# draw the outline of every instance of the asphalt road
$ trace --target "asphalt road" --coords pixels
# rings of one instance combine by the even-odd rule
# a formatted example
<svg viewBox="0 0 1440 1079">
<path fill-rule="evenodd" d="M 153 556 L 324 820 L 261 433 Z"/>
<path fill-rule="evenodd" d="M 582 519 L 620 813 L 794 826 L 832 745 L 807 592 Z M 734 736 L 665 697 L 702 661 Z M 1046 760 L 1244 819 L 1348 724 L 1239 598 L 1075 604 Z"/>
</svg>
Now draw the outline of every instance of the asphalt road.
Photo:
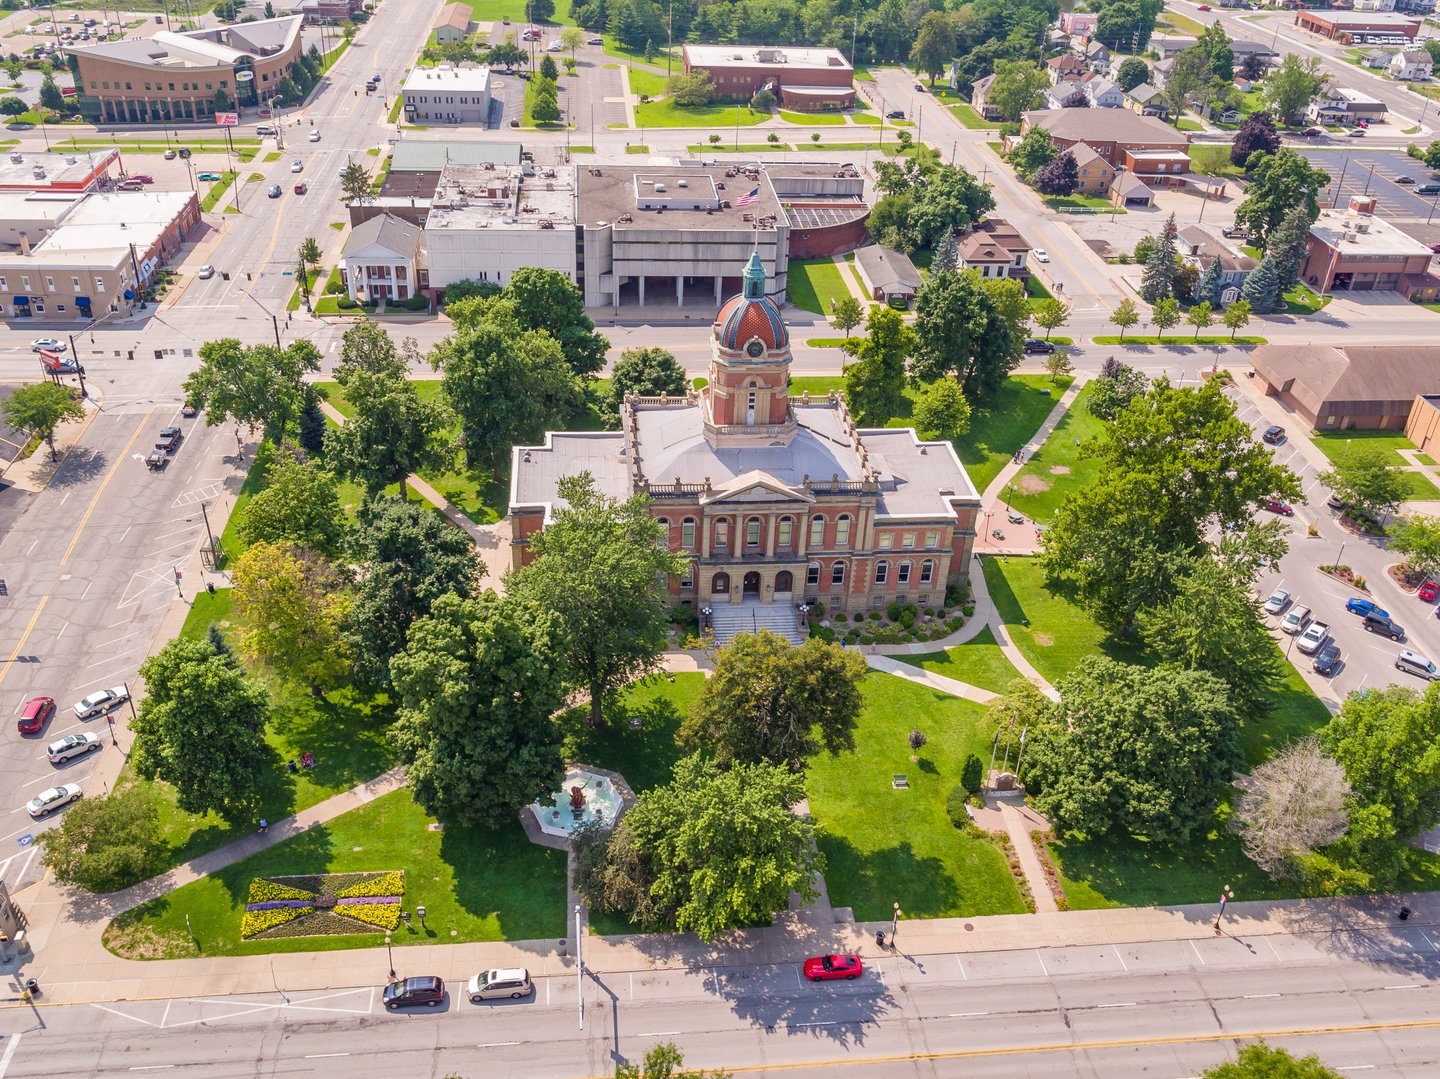
<svg viewBox="0 0 1440 1079">
<path fill-rule="evenodd" d="M 535 999 L 471 1005 L 455 981 L 442 1007 L 387 1014 L 375 985 L 253 997 L 168 999 L 10 1010 L 0 1053 L 0 1079 L 170 1071 L 196 1076 L 453 1074 L 468 1077 L 610 1076 L 618 1059 L 638 1059 L 652 1044 L 673 1040 L 684 1050 L 687 1065 L 780 1075 L 817 1071 L 844 1076 L 1189 1076 L 1231 1055 L 1237 1040 L 1260 1036 L 1298 1052 L 1319 1052 L 1332 1066 L 1384 1076 L 1425 1076 L 1440 1068 L 1440 995 L 1435 988 L 1440 940 L 1433 927 L 1411 923 L 1383 932 L 1332 933 L 1326 925 L 1297 925 L 1295 933 L 1241 940 L 1224 934 L 1192 940 L 869 959 L 865 977 L 855 982 L 807 984 L 792 965 L 586 975 L 581 1030 L 575 976 L 538 979 Z"/>
</svg>

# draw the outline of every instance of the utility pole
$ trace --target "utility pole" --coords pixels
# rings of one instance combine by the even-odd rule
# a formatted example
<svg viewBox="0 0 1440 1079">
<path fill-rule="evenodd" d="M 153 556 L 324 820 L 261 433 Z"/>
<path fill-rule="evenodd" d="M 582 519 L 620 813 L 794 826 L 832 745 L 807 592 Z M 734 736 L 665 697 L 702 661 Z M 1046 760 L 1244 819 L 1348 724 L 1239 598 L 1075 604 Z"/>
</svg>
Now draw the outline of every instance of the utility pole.
<svg viewBox="0 0 1440 1079">
<path fill-rule="evenodd" d="M 671 76 L 672 72 L 673 52 L 673 0 L 672 0 L 668 7 L 667 22 L 667 78 Z"/>
<path fill-rule="evenodd" d="M 577 998 L 579 1029 L 584 1030 L 584 1010 L 583 987 L 584 970 L 583 951 L 583 941 L 581 921 L 582 906 L 577 903 L 574 908 L 576 941 L 577 967 Z"/>
</svg>

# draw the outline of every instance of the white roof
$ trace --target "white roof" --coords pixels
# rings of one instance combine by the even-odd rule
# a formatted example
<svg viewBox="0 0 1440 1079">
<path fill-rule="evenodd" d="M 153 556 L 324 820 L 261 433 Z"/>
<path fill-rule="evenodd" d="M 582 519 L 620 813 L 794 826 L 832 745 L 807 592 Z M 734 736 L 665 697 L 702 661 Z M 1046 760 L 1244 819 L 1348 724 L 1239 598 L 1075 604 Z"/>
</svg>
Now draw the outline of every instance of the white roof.
<svg viewBox="0 0 1440 1079">
<path fill-rule="evenodd" d="M 83 203 L 68 214 L 57 229 L 51 232 L 32 249 L 35 256 L 45 256 L 55 252 L 86 252 L 129 247 L 133 242 L 139 250 L 147 249 L 195 197 L 191 191 L 143 191 L 88 195 Z"/>
<path fill-rule="evenodd" d="M 691 67 L 718 68 L 764 64 L 792 70 L 799 68 L 826 69 L 839 68 L 850 69 L 850 64 L 838 49 L 828 48 L 773 47 L 749 45 L 728 46 L 688 44 L 682 47 Z"/>
<path fill-rule="evenodd" d="M 484 92 L 488 89 L 490 70 L 488 66 L 467 64 L 459 67 L 444 65 L 433 68 L 415 67 L 406 80 L 403 91 L 406 95 L 423 92 Z"/>
</svg>

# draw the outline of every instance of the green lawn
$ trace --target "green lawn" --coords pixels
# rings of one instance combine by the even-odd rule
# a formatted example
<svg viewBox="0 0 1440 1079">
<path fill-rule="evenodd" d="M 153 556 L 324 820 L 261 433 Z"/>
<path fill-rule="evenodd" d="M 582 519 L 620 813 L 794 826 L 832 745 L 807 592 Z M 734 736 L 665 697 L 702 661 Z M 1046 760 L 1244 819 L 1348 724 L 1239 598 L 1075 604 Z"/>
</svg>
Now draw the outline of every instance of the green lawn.
<svg viewBox="0 0 1440 1079">
<path fill-rule="evenodd" d="M 1074 194 L 1067 196 L 1045 197 L 1043 201 L 1052 209 L 1059 211 L 1063 208 L 1072 209 L 1096 209 L 1108 212 L 1115 208 L 1109 199 L 1099 195 Z"/>
<path fill-rule="evenodd" d="M 822 755 L 812 759 L 806 779 L 810 810 L 819 828 L 819 847 L 825 858 L 829 897 L 836 906 L 850 906 L 858 920 L 886 919 L 897 901 L 907 916 L 926 918 L 1023 912 L 1024 904 L 999 848 L 988 839 L 969 836 L 953 827 L 945 811 L 945 797 L 958 781 L 963 761 L 969 753 L 986 754 L 992 735 L 983 707 L 892 676 L 871 673 L 863 685 L 865 704 L 855 735 L 856 748 L 833 757 Z M 917 726 L 929 739 L 912 764 L 906 735 Z M 909 790 L 892 789 L 892 775 L 907 775 Z"/>
<path fill-rule="evenodd" d="M 1188 333 L 1178 326 L 1161 337 L 1154 334 L 1126 334 L 1123 339 L 1115 334 L 1094 336 L 1091 340 L 1093 344 L 1110 345 L 1154 345 L 1158 346 L 1235 345 L 1263 345 L 1269 342 L 1267 338 L 1243 334 L 1232 337 L 1228 335 L 1201 335 L 1196 339 L 1193 329 Z"/>
<path fill-rule="evenodd" d="M 1046 374 L 1013 375 L 993 398 L 973 403 L 970 431 L 955 441 L 956 448 L 977 491 L 982 492 L 1012 457 L 1037 431 L 1073 379 L 1066 377 L 1056 383 Z"/>
<path fill-rule="evenodd" d="M 973 130 L 982 130 L 997 129 L 1003 125 L 1003 121 L 990 121 L 983 118 L 968 104 L 950 106 L 951 113 L 965 128 Z"/>
<path fill-rule="evenodd" d="M 652 97 L 656 97 L 666 94 L 668 89 L 668 77 L 662 73 L 653 72 L 644 68 L 630 67 L 628 74 L 629 84 L 632 93 Z"/>
<path fill-rule="evenodd" d="M 207 212 L 213 211 L 228 190 L 234 183 L 237 177 L 237 173 L 233 171 L 228 171 L 220 174 L 222 179 L 210 183 L 209 189 L 201 201 L 201 210 Z"/>
<path fill-rule="evenodd" d="M 1166 9 L 1160 19 L 1162 24 L 1167 24 L 1187 34 L 1197 35 L 1205 31 L 1206 25 L 1188 17 Z"/>
<path fill-rule="evenodd" d="M 1312 436 L 1314 444 L 1331 462 L 1338 461 L 1352 444 L 1366 443 L 1390 451 L 1389 463 L 1396 466 L 1408 466 L 1409 462 L 1396 451 L 1419 449 L 1408 438 L 1391 432 L 1350 430 L 1342 431 L 1315 432 Z M 1440 492 L 1429 478 L 1419 472 L 1405 472 L 1405 478 L 1408 485 L 1406 499 L 1425 500 L 1440 498 Z"/>
<path fill-rule="evenodd" d="M 1101 840 L 1067 839 L 1051 844 L 1072 909 L 1212 900 L 1218 884 L 1227 883 L 1247 899 L 1295 895 L 1293 884 L 1271 882 L 1246 859 L 1236 838 L 1223 827 L 1229 807 L 1221 802 L 1212 831 L 1187 846 L 1174 849 L 1157 848 L 1142 840 L 1110 836 Z M 1011 638 L 1042 675 L 1053 683 L 1098 652 L 1123 662 L 1148 664 L 1152 661 L 1137 642 L 1112 638 L 1072 601 L 1064 584 L 1051 591 L 1037 558 L 982 558 L 986 583 Z M 1270 691 L 1272 708 L 1260 719 L 1247 723 L 1240 734 L 1248 763 L 1256 764 L 1279 746 L 1320 727 L 1330 718 L 1327 710 L 1294 670 L 1287 667 L 1285 678 Z M 1415 887 L 1431 887 L 1440 871 L 1440 859 L 1416 854 L 1412 859 Z"/>
<path fill-rule="evenodd" d="M 1065 498 L 1071 493 L 1089 484 L 1097 475 L 1099 467 L 1095 461 L 1080 461 L 1078 444 L 1102 432 L 1104 424 L 1087 409 L 1091 391 L 1092 383 L 1083 388 L 1046 442 L 1028 458 L 1009 488 L 1008 502 L 1023 513 L 1042 522 L 1049 521 Z"/>
<path fill-rule="evenodd" d="M 828 258 L 805 260 L 793 259 L 788 262 L 787 287 L 789 301 L 797 307 L 829 317 L 832 301 L 849 294 L 836 263 Z"/>
<path fill-rule="evenodd" d="M 743 105 L 715 105 L 700 107 L 682 107 L 667 99 L 659 102 L 650 102 L 636 106 L 635 113 L 637 127 L 704 128 L 718 129 L 755 126 L 771 118 L 770 113 L 751 110 Z"/>
<path fill-rule="evenodd" d="M 836 113 L 805 113 L 779 110 L 778 115 L 783 121 L 793 124 L 805 126 L 831 126 L 844 125 L 846 121 L 843 115 Z"/>
<path fill-rule="evenodd" d="M 603 50 L 606 55 L 638 63 L 657 63 L 663 68 L 666 58 L 667 51 L 662 44 L 657 42 L 655 46 L 655 57 L 653 61 L 647 61 L 643 51 L 634 51 L 627 48 L 622 44 L 611 34 L 605 34 Z M 680 50 L 676 48 L 674 54 L 676 73 L 680 73 Z"/>
<path fill-rule="evenodd" d="M 1021 676 L 1001 650 L 990 629 L 986 627 L 970 641 L 943 651 L 911 656 L 897 655 L 892 658 L 908 664 L 994 692 L 1003 692 L 1012 680 Z"/>
<path fill-rule="evenodd" d="M 1204 131 L 1204 125 L 1197 120 L 1184 117 L 1178 119 L 1176 126 L 1179 131 L 1185 132 Z"/>
<path fill-rule="evenodd" d="M 681 720 L 699 694 L 705 679 L 701 673 L 680 672 L 673 675 L 652 675 L 631 685 L 622 693 L 617 715 L 601 729 L 592 729 L 584 722 L 581 711 L 572 712 L 565 744 L 565 759 L 606 768 L 623 773 L 631 788 L 638 793 L 669 782 L 674 764 L 682 754 L 676 743 Z M 640 728 L 631 728 L 629 720 L 640 719 Z"/>
<path fill-rule="evenodd" d="M 1329 295 L 1321 296 L 1302 283 L 1297 282 L 1294 286 L 1286 291 L 1283 296 L 1286 305 L 1285 313 L 1291 315 L 1310 315 L 1322 309 L 1330 303 L 1333 297 Z"/>
<path fill-rule="evenodd" d="M 384 940 L 380 932 L 343 936 L 317 936 L 244 941 L 238 935 L 250 884 L 255 877 L 313 873 L 405 870 L 406 878 L 405 908 L 427 907 L 426 927 L 401 928 L 395 935 L 397 947 L 482 941 L 558 938 L 566 929 L 564 853 L 529 843 L 517 821 L 494 831 L 459 826 L 432 831 L 432 819 L 416 806 L 407 790 L 397 791 L 120 916 L 106 928 L 104 940 L 110 951 L 129 958 L 160 959 L 378 947 Z M 396 965 L 407 966 L 403 950 Z"/>
<path fill-rule="evenodd" d="M 701 155 L 709 153 L 729 153 L 760 154 L 772 151 L 786 151 L 792 148 L 786 143 L 761 143 L 757 144 L 743 143 L 738 144 L 722 142 L 714 143 L 692 144 L 687 147 L 688 152 Z"/>
<path fill-rule="evenodd" d="M 307 279 L 312 305 L 318 297 L 316 286 L 321 277 L 326 271 L 322 268 L 315 268 L 307 271 Z M 297 282 L 287 303 L 286 308 L 288 312 L 296 312 L 304 302 L 304 294 L 297 277 Z"/>
<path fill-rule="evenodd" d="M 517 25 L 526 21 L 528 8 L 526 0 L 468 0 L 476 22 L 492 22 L 499 24 L 507 18 Z M 537 22 L 548 22 L 556 25 L 569 22 L 570 0 L 556 0 L 554 7 L 554 16 L 549 20 L 537 20 Z M 496 25 L 496 31 L 504 29 L 503 25 Z M 494 40 L 501 40 L 498 34 Z"/>
</svg>

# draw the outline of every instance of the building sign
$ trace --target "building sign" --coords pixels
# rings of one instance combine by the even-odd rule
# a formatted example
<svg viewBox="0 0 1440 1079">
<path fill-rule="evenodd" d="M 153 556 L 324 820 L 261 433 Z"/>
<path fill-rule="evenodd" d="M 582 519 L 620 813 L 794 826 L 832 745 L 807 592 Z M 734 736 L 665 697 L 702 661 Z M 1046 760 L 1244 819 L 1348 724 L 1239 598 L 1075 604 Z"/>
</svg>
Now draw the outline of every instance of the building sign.
<svg viewBox="0 0 1440 1079">
<path fill-rule="evenodd" d="M 238 126 L 238 113 L 234 112 L 217 112 L 215 115 L 216 124 L 220 126 Z"/>
<path fill-rule="evenodd" d="M 140 278 L 142 282 L 148 280 L 158 264 L 158 258 L 152 257 L 146 259 L 140 263 L 139 267 L 140 271 Z"/>
<path fill-rule="evenodd" d="M 235 73 L 236 82 L 248 82 L 254 80 L 254 72 L 251 70 L 240 70 Z"/>
</svg>

